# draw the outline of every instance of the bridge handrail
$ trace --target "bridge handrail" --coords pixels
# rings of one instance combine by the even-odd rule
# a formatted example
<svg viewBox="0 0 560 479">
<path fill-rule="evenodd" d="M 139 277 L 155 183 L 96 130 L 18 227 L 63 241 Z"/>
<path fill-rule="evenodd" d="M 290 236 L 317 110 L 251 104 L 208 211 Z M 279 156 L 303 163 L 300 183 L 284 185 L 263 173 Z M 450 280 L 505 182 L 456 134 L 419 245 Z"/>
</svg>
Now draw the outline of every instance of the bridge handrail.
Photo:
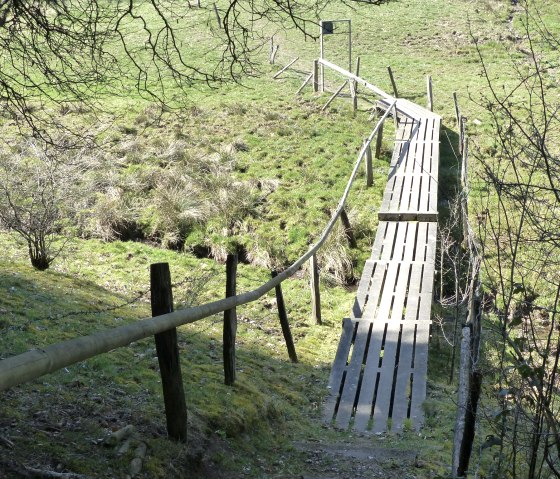
<svg viewBox="0 0 560 479">
<path fill-rule="evenodd" d="M 397 104 L 395 100 L 379 120 L 372 132 L 362 146 L 346 187 L 337 207 L 316 243 L 304 254 L 284 271 L 254 290 L 202 305 L 181 310 L 155 317 L 142 319 L 126 325 L 50 345 L 42 349 L 34 349 L 21 354 L 0 360 L 0 391 L 29 381 L 84 360 L 182 325 L 192 323 L 221 312 L 255 301 L 298 271 L 301 266 L 314 254 L 318 251 L 330 234 L 343 209 L 367 149 L 392 109 Z"/>
</svg>

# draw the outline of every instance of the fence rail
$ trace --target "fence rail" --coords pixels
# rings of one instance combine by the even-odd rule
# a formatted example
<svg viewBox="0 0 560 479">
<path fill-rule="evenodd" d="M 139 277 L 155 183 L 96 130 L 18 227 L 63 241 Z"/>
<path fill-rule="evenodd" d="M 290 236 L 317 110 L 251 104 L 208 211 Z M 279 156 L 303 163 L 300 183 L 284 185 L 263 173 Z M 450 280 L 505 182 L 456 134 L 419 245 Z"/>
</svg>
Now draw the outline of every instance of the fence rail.
<svg viewBox="0 0 560 479">
<path fill-rule="evenodd" d="M 128 345 L 133 342 L 153 336 L 183 325 L 195 322 L 208 317 L 257 300 L 297 272 L 306 261 L 313 257 L 325 242 L 342 212 L 361 164 L 376 134 L 381 131 L 384 122 L 396 104 L 395 99 L 390 107 L 386 110 L 361 148 L 346 187 L 337 207 L 316 243 L 304 254 L 284 271 L 254 290 L 198 306 L 172 312 L 155 317 L 143 319 L 127 325 L 58 343 L 39 349 L 35 349 L 0 361 L 0 391 L 4 390 L 40 377 L 89 358 Z"/>
</svg>

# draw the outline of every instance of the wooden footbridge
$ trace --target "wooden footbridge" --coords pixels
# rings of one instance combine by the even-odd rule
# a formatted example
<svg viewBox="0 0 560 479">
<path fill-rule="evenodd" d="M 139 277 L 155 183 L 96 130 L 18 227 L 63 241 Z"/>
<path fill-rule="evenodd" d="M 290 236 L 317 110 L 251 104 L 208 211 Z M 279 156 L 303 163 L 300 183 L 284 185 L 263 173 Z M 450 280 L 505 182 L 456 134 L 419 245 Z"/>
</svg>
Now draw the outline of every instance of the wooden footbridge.
<svg viewBox="0 0 560 479">
<path fill-rule="evenodd" d="M 319 286 L 316 253 L 325 243 L 339 218 L 344 222 L 344 207 L 365 158 L 368 182 L 371 186 L 371 142 L 376 136 L 379 142 L 385 121 L 391 112 L 397 125 L 395 147 L 383 200 L 379 213 L 379 225 L 371 257 L 365 265 L 351 316 L 343 321 L 342 334 L 329 382 L 330 394 L 325 406 L 324 420 L 339 427 L 374 432 L 402 428 L 408 419 L 415 428 L 422 424 L 422 405 L 426 391 L 427 355 L 436 243 L 439 140 L 440 117 L 430 111 L 403 99 L 396 99 L 356 75 L 324 60 L 314 60 L 313 72 L 301 88 L 313 78 L 315 92 L 319 85 L 318 66 L 331 68 L 343 75 L 355 94 L 360 84 L 381 98 L 378 105 L 385 110 L 361 149 L 338 205 L 317 241 L 294 263 L 254 290 L 236 294 L 236 254 L 228 255 L 226 298 L 173 312 L 171 284 L 168 265 L 151 265 L 152 317 L 39 348 L 0 360 L 0 392 L 79 362 L 149 337 L 154 337 L 159 361 L 169 437 L 178 440 L 186 440 L 187 415 L 176 328 L 219 314 L 224 313 L 224 375 L 227 386 L 235 383 L 236 307 L 254 302 L 275 288 L 281 324 L 291 361 L 297 360 L 282 296 L 281 283 L 298 272 L 307 261 L 310 265 L 314 313 L 320 308 Z"/>
<path fill-rule="evenodd" d="M 428 110 L 405 100 L 398 100 L 396 104 L 398 124 L 393 155 L 379 216 L 379 224 L 370 259 L 365 264 L 350 319 L 344 319 L 341 337 L 328 385 L 330 394 L 325 405 L 324 420 L 340 428 L 376 432 L 401 429 L 406 422 L 413 427 L 419 428 L 423 421 L 422 405 L 426 395 L 426 379 L 436 244 L 440 117 Z M 381 100 L 379 105 L 388 109 L 389 102 Z"/>
</svg>

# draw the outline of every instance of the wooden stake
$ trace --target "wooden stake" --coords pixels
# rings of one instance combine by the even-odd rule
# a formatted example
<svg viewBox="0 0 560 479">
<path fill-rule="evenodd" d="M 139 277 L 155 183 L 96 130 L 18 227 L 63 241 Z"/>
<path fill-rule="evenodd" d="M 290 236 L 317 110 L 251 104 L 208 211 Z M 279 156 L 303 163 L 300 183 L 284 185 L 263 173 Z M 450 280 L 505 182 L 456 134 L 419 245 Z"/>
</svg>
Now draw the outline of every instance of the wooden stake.
<svg viewBox="0 0 560 479">
<path fill-rule="evenodd" d="M 396 84 L 392 70 L 390 66 L 387 66 L 388 73 L 389 75 L 393 90 L 395 98 L 398 98 L 398 92 Z"/>
<path fill-rule="evenodd" d="M 291 332 L 286 310 L 282 291 L 281 284 L 278 284 L 275 288 L 278 312 L 283 334 L 286 344 L 288 352 L 290 359 L 293 363 L 297 363 L 298 360 L 293 339 Z M 272 274 L 273 278 L 277 276 L 277 271 L 273 269 Z"/>
<path fill-rule="evenodd" d="M 311 73 L 304 81 L 298 90 L 297 89 L 296 95 L 298 95 L 305 87 L 310 81 L 312 79 L 313 75 L 313 73 Z"/>
<path fill-rule="evenodd" d="M 313 65 L 313 88 L 314 92 L 318 92 L 319 90 L 319 64 L 318 60 L 314 60 Z"/>
<path fill-rule="evenodd" d="M 292 65 L 300 58 L 298 57 L 297 57 L 294 59 L 279 71 L 273 76 L 273 79 L 275 79 Z"/>
<path fill-rule="evenodd" d="M 278 44 L 274 46 L 271 52 L 270 59 L 270 64 L 274 64 L 275 62 L 275 58 L 279 48 L 279 46 Z"/>
<path fill-rule="evenodd" d="M 458 129 L 460 126 L 460 117 L 461 117 L 459 108 L 457 96 L 456 92 L 453 92 L 454 107 L 455 107 L 456 118 Z"/>
<path fill-rule="evenodd" d="M 366 186 L 370 188 L 373 184 L 373 164 L 372 157 L 371 144 L 368 144 L 366 148 Z"/>
<path fill-rule="evenodd" d="M 320 289 L 319 278 L 319 274 L 316 255 L 314 253 L 310 259 L 310 281 L 312 301 L 312 316 L 316 323 L 316 324 L 322 325 L 321 314 Z"/>
<path fill-rule="evenodd" d="M 343 207 L 340 214 L 340 218 L 344 228 L 345 235 L 348 241 L 351 248 L 357 248 L 357 243 L 348 217 L 346 212 Z"/>
<path fill-rule="evenodd" d="M 345 80 L 344 82 L 337 90 L 329 99 L 326 104 L 322 107 L 321 111 L 325 111 L 332 102 L 341 92 L 348 83 L 348 80 Z"/>
<path fill-rule="evenodd" d="M 233 385 L 236 378 L 236 373 L 235 369 L 236 365 L 235 345 L 237 325 L 236 308 L 234 308 L 224 311 L 223 346 L 224 376 L 226 385 Z M 228 254 L 226 262 L 226 297 L 236 296 L 236 279 L 238 259 L 238 254 Z"/>
<path fill-rule="evenodd" d="M 353 93 L 352 97 L 353 103 L 353 110 L 357 112 L 358 106 L 358 84 L 356 80 L 354 80 L 352 84 L 353 86 L 352 93 Z M 355 75 L 359 77 L 360 63 L 360 58 L 358 55 L 356 62 L 356 70 Z"/>
<path fill-rule="evenodd" d="M 433 112 L 433 96 L 432 81 L 431 76 L 427 75 L 427 85 L 428 109 Z"/>
<path fill-rule="evenodd" d="M 176 327 L 155 335 L 156 348 L 161 376 L 168 434 L 171 439 L 178 441 L 185 442 L 187 438 L 187 411 L 182 379 L 179 357 Z M 169 263 L 152 264 L 150 268 L 151 302 L 152 317 L 173 312 L 173 301 Z"/>
<path fill-rule="evenodd" d="M 463 188 L 467 188 L 468 180 L 468 137 L 463 133 L 463 138 L 462 159 L 461 180 Z"/>
<path fill-rule="evenodd" d="M 379 128 L 376 139 L 375 158 L 379 159 L 381 154 L 382 145 L 383 131 L 384 123 L 382 123 Z"/>
</svg>

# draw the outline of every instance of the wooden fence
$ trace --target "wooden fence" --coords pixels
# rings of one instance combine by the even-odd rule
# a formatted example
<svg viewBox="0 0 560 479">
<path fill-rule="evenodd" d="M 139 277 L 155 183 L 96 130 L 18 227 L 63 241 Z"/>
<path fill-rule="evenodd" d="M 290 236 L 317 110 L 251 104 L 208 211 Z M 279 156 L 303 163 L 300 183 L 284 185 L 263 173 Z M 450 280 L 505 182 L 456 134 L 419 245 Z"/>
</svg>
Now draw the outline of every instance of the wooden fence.
<svg viewBox="0 0 560 479">
<path fill-rule="evenodd" d="M 456 478 L 466 478 L 475 436 L 476 418 L 482 382 L 482 375 L 479 361 L 482 330 L 482 309 L 481 298 L 482 294 L 479 276 L 481 261 L 478 243 L 468 221 L 468 196 L 469 192 L 468 169 L 468 138 L 466 134 L 466 117 L 462 116 L 458 104 L 456 94 L 454 93 L 455 110 L 459 133 L 459 140 L 461 159 L 460 185 L 462 228 L 463 243 L 468 250 L 469 266 L 471 271 L 468 288 L 467 315 L 461 329 L 459 380 L 457 396 L 457 410 L 455 423 L 452 459 L 452 475 Z"/>
<path fill-rule="evenodd" d="M 152 317 L 119 327 L 80 337 L 23 353 L 0 361 L 0 391 L 35 379 L 81 361 L 155 335 L 156 346 L 162 378 L 169 437 L 178 440 L 186 440 L 186 408 L 182 384 L 176 335 L 176 328 L 224 312 L 224 367 L 226 384 L 233 384 L 235 376 L 235 308 L 258 299 L 274 288 L 281 295 L 280 283 L 296 273 L 306 261 L 311 260 L 312 277 L 318 274 L 315 256 L 329 236 L 336 222 L 343 213 L 346 201 L 364 158 L 371 159 L 371 143 L 377 134 L 381 134 L 383 125 L 391 111 L 396 114 L 396 99 L 386 110 L 361 148 L 346 187 L 337 207 L 316 243 L 304 254 L 285 270 L 275 275 L 268 281 L 252 291 L 236 295 L 235 280 L 236 259 L 229 257 L 227 266 L 228 282 L 226 298 L 183 310 L 173 311 L 173 305 L 169 269 L 166 264 L 151 265 Z M 291 360 L 297 360 L 295 349 L 289 339 L 290 335 L 286 317 L 282 322 Z M 317 293 L 313 301 L 316 320 L 320 322 L 320 301 Z M 314 282 L 318 292 L 318 275 Z M 283 297 L 279 304 L 283 304 Z"/>
</svg>

